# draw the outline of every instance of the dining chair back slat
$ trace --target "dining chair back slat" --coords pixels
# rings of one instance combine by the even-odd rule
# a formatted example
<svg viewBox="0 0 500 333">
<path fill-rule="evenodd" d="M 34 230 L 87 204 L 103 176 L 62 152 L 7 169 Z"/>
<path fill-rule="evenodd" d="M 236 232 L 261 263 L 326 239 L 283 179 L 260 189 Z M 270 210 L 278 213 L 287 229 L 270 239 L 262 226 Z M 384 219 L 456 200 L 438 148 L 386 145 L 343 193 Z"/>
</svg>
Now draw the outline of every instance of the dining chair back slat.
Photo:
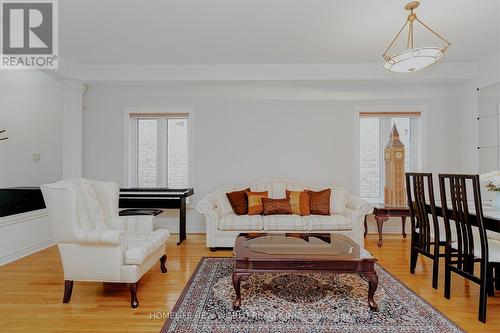
<svg viewBox="0 0 500 333">
<path fill-rule="evenodd" d="M 446 237 L 445 252 L 445 297 L 450 299 L 451 277 L 451 272 L 456 273 L 480 285 L 479 321 L 485 322 L 486 318 L 487 293 L 493 280 L 489 278 L 488 240 L 483 221 L 483 209 L 481 199 L 479 175 L 447 174 L 439 174 L 439 185 Z M 468 186 L 472 189 L 475 218 L 471 217 L 467 191 Z M 474 264 L 480 262 L 479 276 L 474 274 Z"/>
<path fill-rule="evenodd" d="M 413 275 L 419 253 L 433 260 L 433 275 L 432 282 L 433 288 L 437 289 L 438 285 L 438 277 L 439 257 L 445 255 L 440 253 L 440 246 L 444 247 L 444 242 L 440 242 L 439 227 L 435 203 L 433 181 L 431 173 L 410 173 L 406 173 L 406 187 L 411 223 L 411 244 L 410 267 L 410 271 Z M 430 206 L 430 214 L 426 208 Z"/>
</svg>

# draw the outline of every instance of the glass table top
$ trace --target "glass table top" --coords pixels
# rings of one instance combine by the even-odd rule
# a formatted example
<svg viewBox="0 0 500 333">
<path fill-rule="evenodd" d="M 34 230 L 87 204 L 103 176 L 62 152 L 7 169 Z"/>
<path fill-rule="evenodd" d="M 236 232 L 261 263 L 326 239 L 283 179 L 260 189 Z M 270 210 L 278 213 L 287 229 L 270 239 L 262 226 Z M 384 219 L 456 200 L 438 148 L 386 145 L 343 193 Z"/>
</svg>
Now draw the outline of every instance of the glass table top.
<svg viewBox="0 0 500 333">
<path fill-rule="evenodd" d="M 254 252 L 270 255 L 296 255 L 319 256 L 331 256 L 348 254 L 353 252 L 354 248 L 353 244 L 349 243 L 345 238 L 332 234 L 298 234 L 247 234 L 243 245 L 248 249 Z"/>
</svg>

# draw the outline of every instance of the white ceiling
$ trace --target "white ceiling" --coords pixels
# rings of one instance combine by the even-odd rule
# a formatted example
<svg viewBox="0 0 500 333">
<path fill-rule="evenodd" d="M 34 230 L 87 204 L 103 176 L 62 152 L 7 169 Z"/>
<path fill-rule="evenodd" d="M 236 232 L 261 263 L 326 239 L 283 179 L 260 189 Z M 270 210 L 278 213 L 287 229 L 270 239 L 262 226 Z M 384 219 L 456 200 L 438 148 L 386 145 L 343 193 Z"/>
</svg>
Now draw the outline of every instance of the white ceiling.
<svg viewBox="0 0 500 333">
<path fill-rule="evenodd" d="M 167 0 L 59 0 L 60 56 L 83 64 L 96 65 L 118 64 L 123 65 L 240 64 L 292 64 L 307 63 L 382 62 L 381 56 L 390 41 L 403 24 L 407 14 L 403 8 L 406 1 L 397 0 Z M 496 52 L 500 49 L 500 0 L 423 0 L 417 13 L 421 19 L 448 39 L 453 44 L 444 60 L 450 62 L 476 62 L 482 56 Z M 417 44 L 420 36 L 416 35 Z"/>
</svg>

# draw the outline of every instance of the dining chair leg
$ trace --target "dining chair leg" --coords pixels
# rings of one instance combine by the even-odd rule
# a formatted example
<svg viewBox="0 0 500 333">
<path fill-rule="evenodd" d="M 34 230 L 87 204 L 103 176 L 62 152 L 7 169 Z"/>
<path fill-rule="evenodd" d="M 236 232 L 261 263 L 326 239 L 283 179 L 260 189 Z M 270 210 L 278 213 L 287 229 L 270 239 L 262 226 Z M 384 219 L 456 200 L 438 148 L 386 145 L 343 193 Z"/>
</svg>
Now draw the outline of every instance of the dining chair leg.
<svg viewBox="0 0 500 333">
<path fill-rule="evenodd" d="M 489 264 L 488 267 L 487 271 L 488 273 L 486 278 L 487 290 L 488 296 L 493 296 L 495 295 L 494 282 L 494 277 L 493 272 L 494 268 L 493 265 Z"/>
<path fill-rule="evenodd" d="M 435 290 L 436 289 L 438 288 L 438 284 L 439 264 L 439 246 L 437 245 L 435 245 L 433 263 L 433 269 L 432 282 L 432 286 Z"/>
<path fill-rule="evenodd" d="M 412 247 L 411 245 L 410 262 L 410 273 L 413 274 L 414 274 L 417 261 L 418 256 L 418 252 L 413 245 Z"/>
<path fill-rule="evenodd" d="M 451 271 L 449 265 L 450 258 L 447 255 L 445 263 L 445 271 L 444 297 L 448 299 L 450 299 L 451 275 Z"/>
<path fill-rule="evenodd" d="M 485 323 L 486 321 L 487 302 L 488 298 L 488 285 L 489 267 L 492 267 L 488 263 L 483 261 L 480 266 L 480 291 L 479 312 L 478 317 L 479 321 Z"/>
<path fill-rule="evenodd" d="M 487 300 L 488 300 L 487 293 L 487 282 L 486 280 L 482 280 L 480 286 L 480 294 L 479 311 L 478 320 L 484 323 L 486 322 L 486 318 Z"/>
</svg>

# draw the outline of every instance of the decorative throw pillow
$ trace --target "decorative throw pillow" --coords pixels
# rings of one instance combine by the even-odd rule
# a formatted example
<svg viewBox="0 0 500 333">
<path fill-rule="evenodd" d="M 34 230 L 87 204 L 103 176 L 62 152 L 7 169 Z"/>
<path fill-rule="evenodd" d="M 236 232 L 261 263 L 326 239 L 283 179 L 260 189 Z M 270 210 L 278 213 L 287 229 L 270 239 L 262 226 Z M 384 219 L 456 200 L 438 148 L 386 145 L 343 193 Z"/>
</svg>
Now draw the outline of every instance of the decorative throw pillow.
<svg viewBox="0 0 500 333">
<path fill-rule="evenodd" d="M 248 214 L 248 201 L 246 193 L 250 191 L 250 188 L 246 188 L 248 189 L 238 191 L 234 191 L 226 194 L 227 197 L 233 210 L 236 215 L 244 215 Z"/>
<path fill-rule="evenodd" d="M 331 189 L 326 189 L 321 191 L 316 191 L 318 192 L 308 190 L 305 192 L 308 192 L 309 196 L 310 210 L 310 214 L 317 215 L 330 215 L 330 205 Z"/>
<path fill-rule="evenodd" d="M 341 214 L 345 211 L 347 202 L 347 191 L 345 188 L 339 187 L 332 187 L 331 200 L 330 199 L 331 214 Z"/>
<path fill-rule="evenodd" d="M 265 215 L 288 214 L 292 214 L 292 208 L 289 199 L 280 199 L 262 198 L 263 210 L 262 214 Z"/>
<path fill-rule="evenodd" d="M 290 200 L 293 215 L 294 214 L 303 216 L 306 215 L 310 215 L 310 209 L 309 196 L 308 192 L 304 191 L 292 191 L 286 190 L 286 198 Z"/>
<path fill-rule="evenodd" d="M 266 198 L 268 197 L 268 193 L 269 192 L 266 191 L 262 192 L 246 192 L 247 197 L 248 201 L 248 215 L 258 215 L 262 214 L 263 211 L 262 198 Z"/>
</svg>

